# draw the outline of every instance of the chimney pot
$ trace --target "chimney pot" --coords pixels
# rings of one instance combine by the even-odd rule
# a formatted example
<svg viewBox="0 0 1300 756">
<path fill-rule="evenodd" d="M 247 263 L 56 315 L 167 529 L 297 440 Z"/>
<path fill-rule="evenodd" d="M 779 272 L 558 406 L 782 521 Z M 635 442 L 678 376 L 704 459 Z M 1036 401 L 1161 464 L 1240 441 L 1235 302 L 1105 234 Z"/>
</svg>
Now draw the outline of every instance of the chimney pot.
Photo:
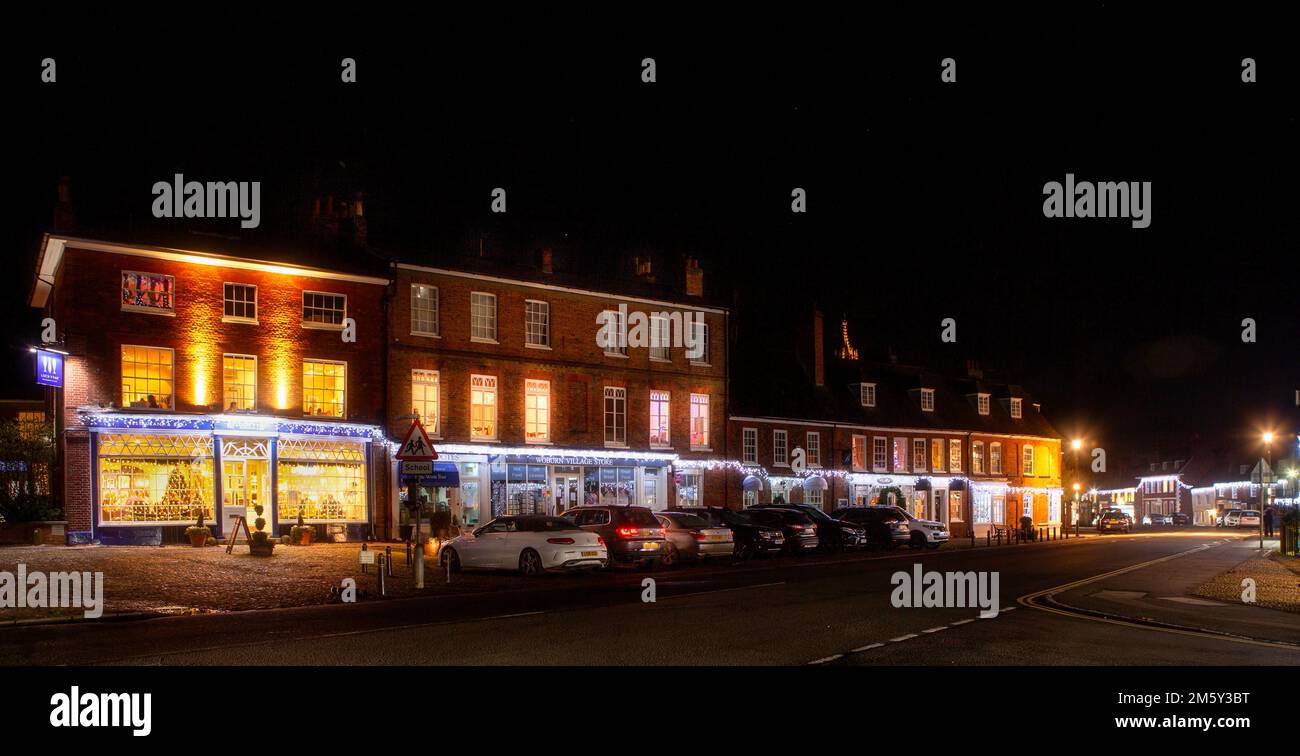
<svg viewBox="0 0 1300 756">
<path fill-rule="evenodd" d="M 541 268 L 544 273 L 549 274 L 553 273 L 553 249 L 548 247 L 541 250 Z"/>
<path fill-rule="evenodd" d="M 686 293 L 688 296 L 699 297 L 703 297 L 703 272 L 699 264 L 698 260 L 693 257 L 687 257 L 685 268 L 685 283 Z"/>
</svg>

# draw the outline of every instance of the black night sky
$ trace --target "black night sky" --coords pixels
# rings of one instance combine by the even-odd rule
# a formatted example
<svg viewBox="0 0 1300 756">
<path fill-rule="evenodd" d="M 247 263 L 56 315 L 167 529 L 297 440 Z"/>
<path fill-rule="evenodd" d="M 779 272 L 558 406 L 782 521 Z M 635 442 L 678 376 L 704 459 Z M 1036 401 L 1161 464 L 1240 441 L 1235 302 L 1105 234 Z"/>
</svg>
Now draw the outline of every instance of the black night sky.
<svg viewBox="0 0 1300 756">
<path fill-rule="evenodd" d="M 1265 425 L 1295 423 L 1292 394 L 1300 385 L 1300 314 L 1296 98 L 1283 83 L 1284 49 L 1238 40 L 1168 49 L 1115 37 L 1073 54 L 1025 35 L 1017 43 L 922 34 L 791 33 L 798 43 L 756 33 L 593 40 L 577 32 L 493 41 L 485 29 L 402 38 L 403 31 L 228 34 L 168 47 L 166 30 L 112 27 L 24 43 L 3 52 L 9 138 L 2 243 L 9 276 L 0 395 L 36 396 L 25 346 L 36 339 L 39 313 L 25 306 L 40 235 L 50 227 L 59 175 L 71 176 L 78 219 L 85 227 L 181 232 L 186 222 L 152 219 L 150 185 L 179 171 L 196 180 L 262 180 L 263 230 L 290 233 L 321 186 L 364 191 L 373 243 L 432 261 L 484 233 L 523 250 L 562 242 L 586 270 L 612 276 L 638 250 L 702 258 L 708 288 L 734 287 L 739 308 L 800 317 L 814 301 L 836 322 L 844 314 L 864 355 L 945 366 L 972 358 L 1028 387 L 1066 437 L 1082 434 L 1119 450 L 1172 454 L 1189 437 L 1250 437 Z M 1082 180 L 1152 181 L 1152 227 L 1133 230 L 1125 220 L 1044 219 L 1042 185 L 1072 172 Z M 1241 84 L 1240 60 L 1251 54 L 1258 60 L 1259 83 Z M 506 216 L 489 213 L 489 191 L 508 188 Z M 58 84 L 39 83 L 40 59 L 56 57 Z M 358 84 L 339 82 L 340 58 L 358 60 Z M 939 60 L 957 58 L 958 83 L 939 83 Z M 959 324 L 957 344 L 940 343 L 940 321 L 949 316 Z M 790 191 L 808 190 L 808 214 L 790 213 Z M 658 82 L 642 84 L 639 63 L 656 58 Z M 1241 343 L 1241 320 L 1257 320 L 1258 343 Z"/>
</svg>

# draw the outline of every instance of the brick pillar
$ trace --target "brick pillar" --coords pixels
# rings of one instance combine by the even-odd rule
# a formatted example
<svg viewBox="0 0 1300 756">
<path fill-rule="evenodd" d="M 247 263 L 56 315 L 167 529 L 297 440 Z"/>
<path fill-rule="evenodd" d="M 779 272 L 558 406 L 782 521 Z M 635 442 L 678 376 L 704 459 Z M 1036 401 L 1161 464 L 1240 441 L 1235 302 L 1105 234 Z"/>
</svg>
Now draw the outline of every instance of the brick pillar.
<svg viewBox="0 0 1300 756">
<path fill-rule="evenodd" d="M 93 496 L 91 476 L 91 447 L 89 433 L 83 429 L 69 429 L 64 435 L 63 496 L 63 507 L 68 524 L 68 531 L 90 531 L 92 527 L 92 504 Z"/>
</svg>

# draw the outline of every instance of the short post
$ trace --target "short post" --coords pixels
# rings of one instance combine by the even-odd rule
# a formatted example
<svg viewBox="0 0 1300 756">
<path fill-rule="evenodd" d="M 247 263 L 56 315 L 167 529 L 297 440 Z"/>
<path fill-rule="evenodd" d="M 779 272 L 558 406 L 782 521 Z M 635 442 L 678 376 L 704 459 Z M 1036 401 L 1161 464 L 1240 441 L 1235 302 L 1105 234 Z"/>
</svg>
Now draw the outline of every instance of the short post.
<svg viewBox="0 0 1300 756">
<path fill-rule="evenodd" d="M 408 540 L 405 544 L 405 562 L 406 566 L 410 566 L 412 557 L 412 550 L 410 541 Z"/>
<path fill-rule="evenodd" d="M 379 592 L 380 597 L 386 597 L 386 587 L 384 563 L 384 554 L 377 554 L 376 556 L 379 561 L 377 568 L 377 576 Z"/>
<path fill-rule="evenodd" d="M 986 531 L 986 546 L 991 546 L 992 527 L 990 527 L 990 531 Z"/>
<path fill-rule="evenodd" d="M 446 584 L 449 585 L 451 584 L 451 561 L 449 557 L 442 559 L 445 564 L 446 574 Z"/>
<path fill-rule="evenodd" d="M 393 568 L 392 564 L 393 560 L 392 555 L 392 547 L 390 545 L 385 547 L 385 552 L 384 559 L 386 567 L 387 576 L 393 576 Z"/>
<path fill-rule="evenodd" d="M 367 564 L 365 561 L 361 561 L 361 572 L 365 575 L 367 572 Z M 363 552 L 368 550 L 367 544 L 363 541 L 361 548 Z"/>
<path fill-rule="evenodd" d="M 971 548 L 975 548 L 975 540 L 976 536 L 975 536 L 973 524 L 970 527 L 970 536 Z"/>
</svg>

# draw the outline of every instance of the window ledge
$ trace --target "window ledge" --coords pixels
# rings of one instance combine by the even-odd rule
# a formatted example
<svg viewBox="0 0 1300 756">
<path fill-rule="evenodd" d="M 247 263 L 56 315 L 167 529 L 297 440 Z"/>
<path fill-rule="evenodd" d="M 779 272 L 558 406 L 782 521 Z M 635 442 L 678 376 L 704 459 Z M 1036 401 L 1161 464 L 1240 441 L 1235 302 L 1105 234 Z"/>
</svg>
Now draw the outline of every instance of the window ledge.
<svg viewBox="0 0 1300 756">
<path fill-rule="evenodd" d="M 689 447 L 689 451 L 698 452 L 711 452 L 713 447 L 707 446 L 695 446 L 693 445 Z"/>
<path fill-rule="evenodd" d="M 493 437 L 489 438 L 485 437 L 473 437 L 469 440 L 473 443 L 494 443 L 499 441 L 499 438 Z"/>
<path fill-rule="evenodd" d="M 411 330 L 410 335 L 419 337 L 439 339 L 441 338 L 440 334 L 436 333 L 422 332 Z"/>
<path fill-rule="evenodd" d="M 260 325 L 259 321 L 255 319 L 251 319 L 228 316 L 223 316 L 221 322 L 226 323 L 256 325 L 254 326 Z"/>
<path fill-rule="evenodd" d="M 554 349 L 550 345 L 546 345 L 525 343 L 526 348 L 542 350 L 551 351 Z"/>
<path fill-rule="evenodd" d="M 648 358 L 650 362 L 671 364 L 672 362 L 671 358 L 657 357 L 652 356 Z"/>
<path fill-rule="evenodd" d="M 302 329 L 333 331 L 343 331 L 344 325 L 326 324 L 302 321 L 301 324 Z"/>
<path fill-rule="evenodd" d="M 492 344 L 494 345 L 499 344 L 499 341 L 493 338 L 475 337 L 471 337 L 471 343 L 477 343 Z"/>
<path fill-rule="evenodd" d="M 625 443 L 618 443 L 604 442 L 604 448 L 613 449 L 629 449 L 628 445 Z"/>
<path fill-rule="evenodd" d="M 157 315 L 169 317 L 175 317 L 176 314 L 174 310 L 167 310 L 151 308 L 130 306 L 131 305 L 123 305 L 120 311 L 126 312 Z"/>
<path fill-rule="evenodd" d="M 621 353 L 615 352 L 609 352 L 604 352 L 604 356 L 613 358 L 624 359 L 630 359 L 629 355 Z"/>
</svg>

